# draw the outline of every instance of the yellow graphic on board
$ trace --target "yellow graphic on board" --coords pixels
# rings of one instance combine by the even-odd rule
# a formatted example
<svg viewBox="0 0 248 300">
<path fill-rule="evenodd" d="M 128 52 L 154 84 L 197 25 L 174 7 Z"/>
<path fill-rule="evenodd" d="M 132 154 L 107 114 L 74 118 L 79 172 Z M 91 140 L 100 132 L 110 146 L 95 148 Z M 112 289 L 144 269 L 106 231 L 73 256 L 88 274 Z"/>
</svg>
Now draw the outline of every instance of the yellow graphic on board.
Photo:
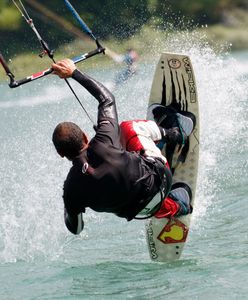
<svg viewBox="0 0 248 300">
<path fill-rule="evenodd" d="M 174 219 L 170 219 L 161 232 L 157 238 L 162 242 L 166 244 L 175 243 L 181 243 L 186 241 L 187 235 L 189 230 L 183 223 L 178 220 Z"/>
</svg>

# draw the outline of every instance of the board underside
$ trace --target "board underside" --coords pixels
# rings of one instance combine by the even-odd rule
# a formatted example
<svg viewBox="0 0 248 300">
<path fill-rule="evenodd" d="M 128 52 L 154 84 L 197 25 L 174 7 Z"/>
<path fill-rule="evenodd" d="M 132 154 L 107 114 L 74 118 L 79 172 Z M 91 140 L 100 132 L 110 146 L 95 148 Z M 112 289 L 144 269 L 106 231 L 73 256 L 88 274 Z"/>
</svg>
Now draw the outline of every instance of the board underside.
<svg viewBox="0 0 248 300">
<path fill-rule="evenodd" d="M 166 106 L 170 105 L 179 111 L 188 111 L 193 113 L 196 118 L 196 125 L 193 132 L 190 137 L 189 142 L 189 150 L 184 163 L 179 163 L 177 159 L 182 148 L 178 147 L 174 153 L 171 167 L 174 169 L 173 179 L 173 183 L 178 182 L 184 182 L 189 185 L 192 191 L 192 206 L 194 206 L 194 202 L 196 187 L 198 169 L 199 149 L 199 112 L 197 92 L 195 78 L 193 68 L 190 59 L 187 55 L 168 53 L 163 53 L 161 56 L 156 68 L 151 90 L 149 101 L 149 106 L 156 103 Z M 146 235 L 151 260 L 164 262 L 179 259 L 188 236 L 191 214 L 177 218 L 166 218 L 158 219 L 153 217 L 146 223 Z"/>
</svg>

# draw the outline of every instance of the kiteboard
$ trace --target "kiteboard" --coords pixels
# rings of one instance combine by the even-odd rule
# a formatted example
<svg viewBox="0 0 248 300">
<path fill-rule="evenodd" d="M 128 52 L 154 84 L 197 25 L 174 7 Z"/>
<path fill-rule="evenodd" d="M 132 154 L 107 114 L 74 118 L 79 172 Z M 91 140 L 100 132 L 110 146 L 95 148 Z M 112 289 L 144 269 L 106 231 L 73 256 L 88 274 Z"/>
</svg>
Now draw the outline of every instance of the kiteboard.
<svg viewBox="0 0 248 300">
<path fill-rule="evenodd" d="M 196 83 L 193 68 L 189 56 L 185 55 L 170 53 L 162 53 L 156 68 L 151 89 L 148 108 L 156 104 L 172 107 L 179 112 L 187 111 L 193 113 L 196 118 L 196 123 L 193 132 L 190 136 L 186 151 L 182 148 L 186 146 L 177 146 L 174 152 L 171 162 L 171 168 L 173 172 L 173 183 L 180 182 L 186 183 L 192 189 L 192 200 L 191 204 L 194 208 L 194 203 L 197 179 L 199 152 L 199 110 Z M 150 218 L 146 225 L 146 237 L 151 259 L 155 261 L 165 262 L 179 259 L 181 255 L 189 233 L 191 217 L 191 213 L 185 216 L 159 219 L 155 217 Z M 166 157 L 166 144 L 162 151 Z M 151 119 L 150 113 L 147 118 Z M 181 155 L 184 151 L 184 156 Z"/>
</svg>

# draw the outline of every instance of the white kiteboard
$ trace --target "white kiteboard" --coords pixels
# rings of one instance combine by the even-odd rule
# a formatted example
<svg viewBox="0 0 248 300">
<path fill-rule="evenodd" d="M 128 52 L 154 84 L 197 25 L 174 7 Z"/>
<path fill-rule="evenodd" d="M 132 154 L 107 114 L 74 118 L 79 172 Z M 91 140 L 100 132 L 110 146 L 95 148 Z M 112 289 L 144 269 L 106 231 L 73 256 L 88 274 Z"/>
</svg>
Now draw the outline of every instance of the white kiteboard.
<svg viewBox="0 0 248 300">
<path fill-rule="evenodd" d="M 163 53 L 161 56 L 156 68 L 151 90 L 148 107 L 153 104 L 158 104 L 166 106 L 170 105 L 178 111 L 185 111 L 192 112 L 196 118 L 196 125 L 189 139 L 188 151 L 183 163 L 180 157 L 183 147 L 177 147 L 173 154 L 173 159 L 171 165 L 173 172 L 173 183 L 179 182 L 183 182 L 190 186 L 192 193 L 192 200 L 191 205 L 194 206 L 194 201 L 196 188 L 198 168 L 199 150 L 199 111 L 196 85 L 193 68 L 190 59 L 187 55 L 168 53 Z M 188 236 L 190 226 L 191 214 L 175 218 L 165 218 L 159 219 L 155 217 L 150 218 L 146 226 L 146 235 L 151 260 L 163 262 L 179 259 L 181 255 Z M 163 152 L 166 157 L 166 145 Z"/>
</svg>

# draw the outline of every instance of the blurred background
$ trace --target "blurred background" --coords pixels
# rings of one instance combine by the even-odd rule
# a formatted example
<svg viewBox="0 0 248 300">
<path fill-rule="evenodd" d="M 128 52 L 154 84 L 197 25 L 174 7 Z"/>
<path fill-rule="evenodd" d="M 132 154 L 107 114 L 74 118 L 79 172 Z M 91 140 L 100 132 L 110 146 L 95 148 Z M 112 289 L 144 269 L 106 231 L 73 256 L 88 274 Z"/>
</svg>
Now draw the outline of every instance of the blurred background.
<svg viewBox="0 0 248 300">
<path fill-rule="evenodd" d="M 73 1 L 72 3 L 83 19 L 102 42 L 106 46 L 115 51 L 123 53 L 129 48 L 136 48 L 141 58 L 148 59 L 152 47 L 160 50 L 161 36 L 165 40 L 169 34 L 177 34 L 190 31 L 203 31 L 206 39 L 213 47 L 218 47 L 218 44 L 225 45 L 230 51 L 248 49 L 248 37 L 247 33 L 248 21 L 248 0 L 183 0 L 179 1 L 167 0 L 124 0 L 120 1 L 114 0 L 86 0 L 84 1 Z M 41 1 L 27 0 L 23 3 L 44 40 L 48 42 L 51 48 L 56 50 L 56 58 L 81 53 L 94 47 L 92 43 L 81 30 L 66 7 L 63 1 L 55 0 L 51 1 L 45 0 Z M 36 57 L 40 50 L 36 38 L 12 2 L 8 0 L 0 0 L 0 51 L 17 69 L 22 74 L 29 72 L 34 58 L 36 67 L 48 64 Z M 101 63 L 110 62 L 110 59 L 101 59 Z M 156 45 L 158 34 L 160 38 Z M 4 73 L 0 71 L 1 79 Z"/>
</svg>

